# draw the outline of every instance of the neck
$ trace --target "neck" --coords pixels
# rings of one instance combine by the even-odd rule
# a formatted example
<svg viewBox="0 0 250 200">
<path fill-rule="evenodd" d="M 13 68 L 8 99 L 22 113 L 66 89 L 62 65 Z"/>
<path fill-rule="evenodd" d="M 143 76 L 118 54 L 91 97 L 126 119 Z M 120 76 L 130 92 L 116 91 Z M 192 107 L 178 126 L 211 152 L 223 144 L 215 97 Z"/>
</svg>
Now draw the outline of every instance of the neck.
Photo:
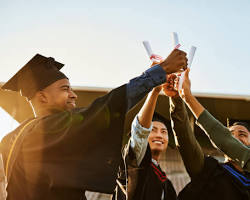
<svg viewBox="0 0 250 200">
<path fill-rule="evenodd" d="M 54 106 L 49 106 L 45 104 L 41 104 L 35 99 L 33 100 L 28 101 L 33 111 L 34 116 L 37 118 L 43 117 L 56 113 L 63 111 L 63 110 L 58 109 L 58 107 Z"/>
<path fill-rule="evenodd" d="M 53 114 L 47 110 L 37 110 L 39 111 L 35 111 L 35 117 L 37 118 L 40 117 L 38 118 L 43 117 L 50 115 L 51 114 Z"/>
<path fill-rule="evenodd" d="M 60 110 L 53 108 L 40 108 L 36 109 L 33 109 L 34 114 L 36 118 L 44 117 L 52 114 L 60 112 L 62 110 Z"/>
<path fill-rule="evenodd" d="M 161 153 L 157 151 L 152 151 L 151 150 L 152 158 L 158 162 L 159 162 L 160 156 Z"/>
</svg>

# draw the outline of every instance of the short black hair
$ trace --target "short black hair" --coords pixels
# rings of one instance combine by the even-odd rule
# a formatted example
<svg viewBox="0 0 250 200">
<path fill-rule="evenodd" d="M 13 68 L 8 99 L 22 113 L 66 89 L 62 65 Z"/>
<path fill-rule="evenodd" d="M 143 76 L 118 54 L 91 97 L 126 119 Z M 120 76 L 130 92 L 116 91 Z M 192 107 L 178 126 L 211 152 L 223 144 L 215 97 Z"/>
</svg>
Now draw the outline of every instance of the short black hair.
<svg viewBox="0 0 250 200">
<path fill-rule="evenodd" d="M 168 128 L 170 122 L 167 121 L 166 118 L 165 118 L 161 115 L 159 113 L 155 112 L 153 116 L 152 121 L 157 121 L 162 123 Z"/>
<path fill-rule="evenodd" d="M 244 122 L 235 122 L 235 124 L 234 122 L 232 126 L 240 125 L 243 126 L 248 129 L 249 133 L 250 131 L 250 125 L 248 123 Z M 230 127 L 231 127 L 231 126 L 230 125 Z"/>
<path fill-rule="evenodd" d="M 231 127 L 234 126 L 239 125 L 243 126 L 248 129 L 249 133 L 250 131 L 250 120 L 239 120 L 231 119 L 227 119 L 227 127 Z"/>
</svg>

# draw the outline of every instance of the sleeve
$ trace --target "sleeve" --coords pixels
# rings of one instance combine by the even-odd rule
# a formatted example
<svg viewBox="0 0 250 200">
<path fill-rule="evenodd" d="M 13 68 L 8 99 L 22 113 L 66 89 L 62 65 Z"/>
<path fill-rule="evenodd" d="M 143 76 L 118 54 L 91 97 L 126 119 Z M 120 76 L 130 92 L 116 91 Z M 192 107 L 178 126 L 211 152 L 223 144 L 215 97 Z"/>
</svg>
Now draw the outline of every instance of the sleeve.
<svg viewBox="0 0 250 200">
<path fill-rule="evenodd" d="M 131 135 L 130 146 L 135 155 L 138 167 L 141 163 L 141 162 L 143 159 L 147 149 L 148 142 L 147 140 L 150 133 L 152 129 L 152 124 L 150 128 L 145 128 L 141 126 L 138 120 L 138 117 L 136 116 L 133 121 L 132 123 L 131 130 Z"/>
<path fill-rule="evenodd" d="M 187 112 L 184 103 L 180 97 L 176 98 L 170 98 L 170 113 L 172 124 L 173 131 L 178 142 L 180 154 L 181 154 L 185 167 L 191 178 L 198 175 L 202 170 L 204 165 L 204 155 L 200 146 L 196 139 L 194 134 L 191 128 Z"/>
<path fill-rule="evenodd" d="M 24 134 L 30 134 L 22 143 L 22 152 L 25 156 L 23 163 L 28 171 L 33 173 L 28 174 L 30 179 L 36 178 L 34 174 L 40 170 L 39 166 L 43 165 L 42 173 L 53 180 L 53 185 L 50 187 L 80 188 L 85 190 L 98 191 L 105 193 L 112 193 L 115 187 L 116 183 L 117 174 L 121 160 L 121 151 L 124 123 L 127 110 L 137 103 L 145 95 L 154 87 L 164 82 L 166 73 L 158 64 L 148 70 L 142 75 L 132 80 L 127 84 L 114 89 L 104 96 L 97 99 L 90 105 L 86 108 L 77 108 L 71 111 L 62 112 L 47 116 L 38 120 L 29 130 L 25 129 Z M 42 155 L 39 161 L 35 162 L 38 158 L 33 155 Z M 28 164 L 33 162 L 38 164 L 34 165 Z M 67 176 L 64 175 L 67 170 Z"/>
<path fill-rule="evenodd" d="M 165 82 L 166 82 L 166 73 L 162 68 L 160 65 L 155 65 L 144 72 L 142 75 L 130 80 L 128 84 L 127 85 L 127 91 L 128 105 L 127 110 L 131 109 L 134 105 L 135 105 L 149 92 L 155 87 Z"/>
<path fill-rule="evenodd" d="M 232 135 L 228 128 L 226 127 L 212 116 L 207 110 L 204 110 L 197 120 L 197 124 L 202 128 L 211 139 L 217 147 L 232 159 L 236 161 L 243 168 L 250 158 L 250 148 L 246 146 L 235 138 Z"/>
<path fill-rule="evenodd" d="M 36 173 L 40 173 L 39 166 L 43 166 L 41 173 L 41 178 L 44 174 L 54 181 L 52 185 L 46 185 L 43 190 L 50 190 L 46 187 L 63 188 L 81 188 L 81 190 L 99 191 L 105 193 L 112 193 L 116 185 L 117 174 L 122 157 L 121 153 L 123 130 L 126 113 L 126 84 L 113 90 L 106 95 L 97 99 L 87 108 L 77 108 L 71 111 L 66 111 L 58 113 L 42 118 L 35 123 L 30 132 L 26 131 L 29 136 L 24 141 L 22 145 L 22 152 L 25 157 L 22 161 L 25 169 L 30 172 L 27 176 L 30 180 L 36 180 Z M 67 176 L 64 175 L 67 170 Z"/>
</svg>

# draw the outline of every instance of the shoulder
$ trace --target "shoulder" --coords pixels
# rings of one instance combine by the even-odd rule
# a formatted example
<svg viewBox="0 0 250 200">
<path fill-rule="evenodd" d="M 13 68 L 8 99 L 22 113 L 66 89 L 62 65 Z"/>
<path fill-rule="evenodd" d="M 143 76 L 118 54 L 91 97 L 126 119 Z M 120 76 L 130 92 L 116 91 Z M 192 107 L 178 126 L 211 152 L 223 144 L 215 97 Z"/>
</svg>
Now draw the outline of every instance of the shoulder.
<svg viewBox="0 0 250 200">
<path fill-rule="evenodd" d="M 4 143 L 8 142 L 11 138 L 17 134 L 25 125 L 33 119 L 34 118 L 30 118 L 24 121 L 15 129 L 3 137 L 2 142 L 1 140 L 1 144 Z"/>
</svg>

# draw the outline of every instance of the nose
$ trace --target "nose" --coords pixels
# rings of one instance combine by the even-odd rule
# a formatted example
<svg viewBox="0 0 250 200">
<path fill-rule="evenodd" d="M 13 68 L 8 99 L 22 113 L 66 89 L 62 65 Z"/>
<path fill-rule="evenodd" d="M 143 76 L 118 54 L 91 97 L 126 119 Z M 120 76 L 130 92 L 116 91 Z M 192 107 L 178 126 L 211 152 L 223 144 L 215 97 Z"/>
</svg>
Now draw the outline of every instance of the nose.
<svg viewBox="0 0 250 200">
<path fill-rule="evenodd" d="M 162 134 L 160 130 L 157 130 L 155 134 L 156 137 L 161 138 L 162 138 Z"/>
<path fill-rule="evenodd" d="M 77 99 L 77 97 L 76 93 L 72 90 L 70 90 L 69 97 L 75 99 Z"/>
<path fill-rule="evenodd" d="M 166 140 L 164 139 L 168 140 L 169 136 L 168 137 L 168 132 L 166 133 L 162 133 L 161 130 L 157 130 L 155 133 L 155 138 L 158 139 L 162 139 Z"/>
</svg>

